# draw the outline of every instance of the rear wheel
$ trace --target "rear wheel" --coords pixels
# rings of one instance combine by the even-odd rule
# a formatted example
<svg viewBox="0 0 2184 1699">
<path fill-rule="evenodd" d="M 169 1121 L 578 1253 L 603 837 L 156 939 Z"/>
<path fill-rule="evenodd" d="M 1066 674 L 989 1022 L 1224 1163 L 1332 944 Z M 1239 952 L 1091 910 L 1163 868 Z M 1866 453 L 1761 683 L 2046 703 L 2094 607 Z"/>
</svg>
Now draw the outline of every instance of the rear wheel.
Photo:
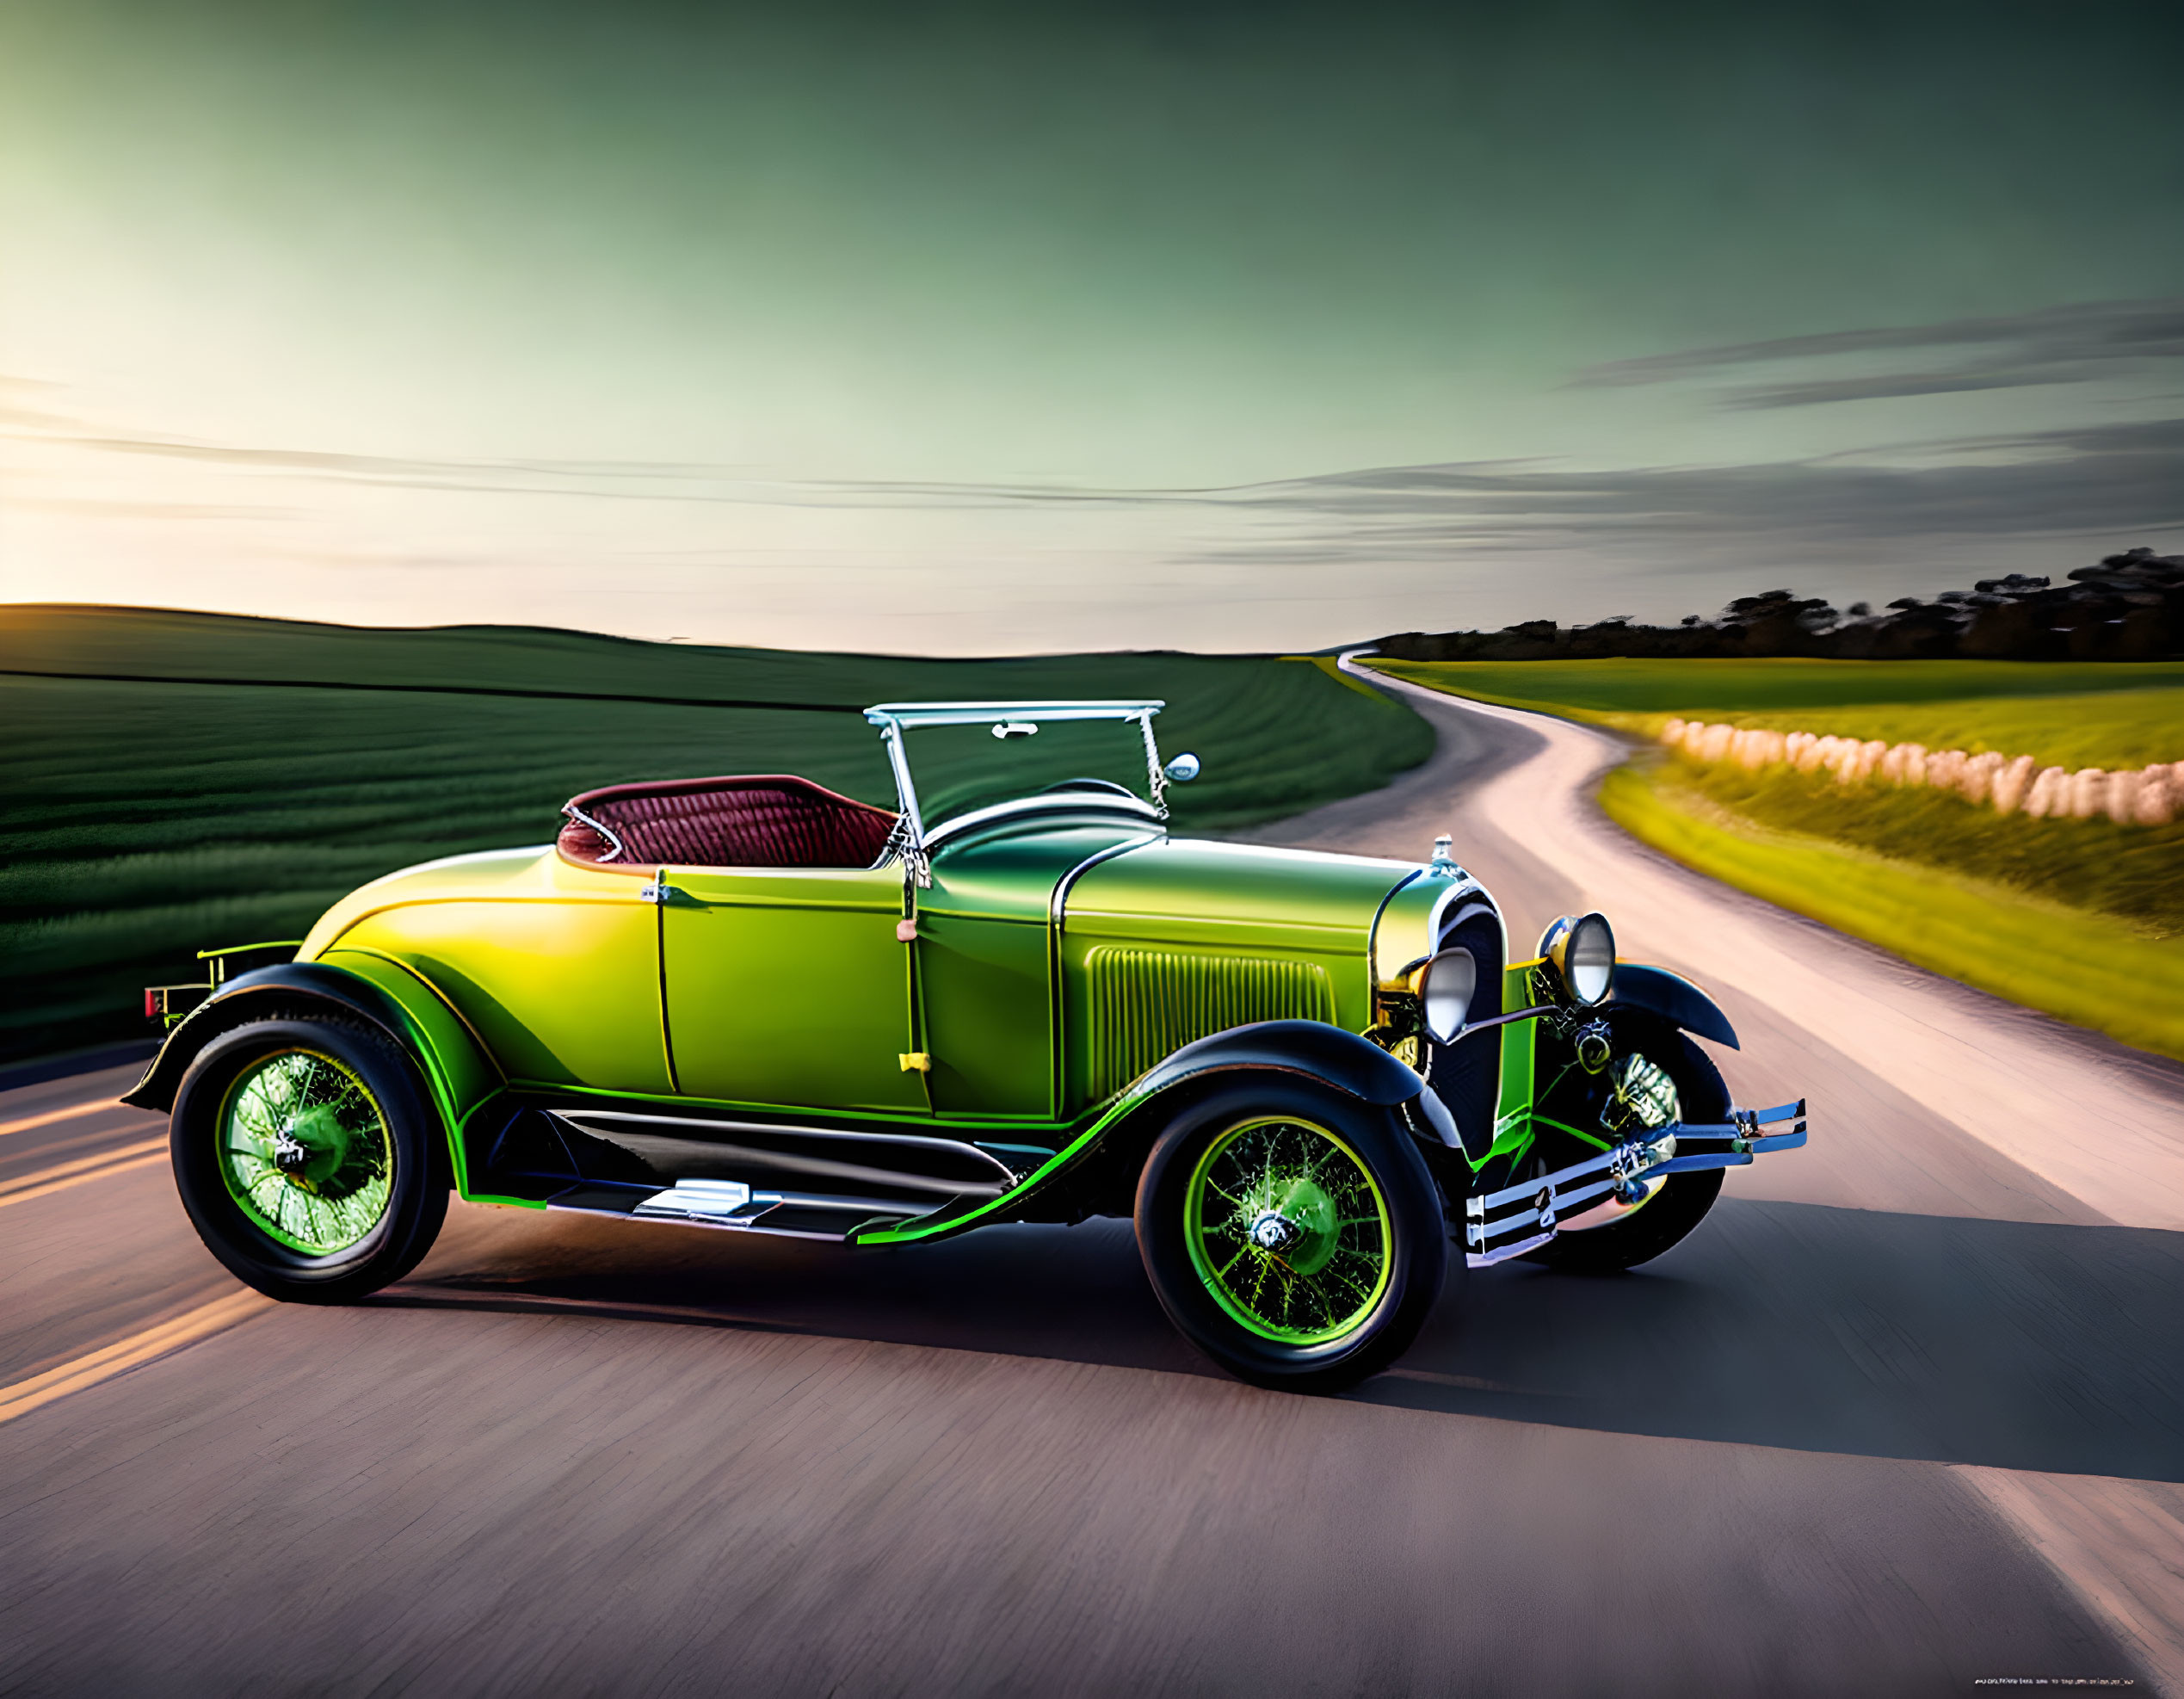
<svg viewBox="0 0 2184 1699">
<path fill-rule="evenodd" d="M 1310 1392 L 1334 1392 L 1385 1366 L 1409 1345 L 1440 1294 L 1447 1265 L 1445 1226 L 1437 1191 L 1411 1140 L 1383 1109 L 1282 1080 L 1230 1089 L 1187 1109 L 1157 1142 L 1141 1177 L 1134 1213 L 1142 1257 L 1163 1307 L 1183 1334 L 1231 1372 L 1261 1385 Z"/>
<path fill-rule="evenodd" d="M 1644 1199 L 1627 1210 L 1604 1205 L 1593 1224 L 1566 1227 L 1525 1259 L 1569 1272 L 1595 1274 L 1619 1272 L 1657 1257 L 1686 1238 L 1706 1215 L 1722 1189 L 1725 1171 L 1716 1169 L 1673 1174 L 1660 1179 Z M 1638 1114 L 1623 1135 L 1679 1121 L 1706 1125 L 1725 1121 L 1731 1103 L 1727 1087 L 1712 1061 L 1689 1037 L 1670 1028 L 1645 1030 L 1626 1051 L 1619 1045 L 1610 1074 L 1622 1068 L 1627 1057 L 1639 1058 L 1645 1066 L 1630 1083 L 1626 1095 Z"/>
<path fill-rule="evenodd" d="M 440 1123 L 407 1057 L 384 1035 L 364 1024 L 315 1017 L 287 1017 L 252 1022 L 213 1040 L 192 1063 L 178 1090 L 170 1121 L 170 1151 L 182 1202 L 209 1250 L 241 1280 L 275 1298 L 333 1304 L 358 1298 L 406 1274 L 428 1251 L 445 1217 L 448 1184 Z"/>
</svg>

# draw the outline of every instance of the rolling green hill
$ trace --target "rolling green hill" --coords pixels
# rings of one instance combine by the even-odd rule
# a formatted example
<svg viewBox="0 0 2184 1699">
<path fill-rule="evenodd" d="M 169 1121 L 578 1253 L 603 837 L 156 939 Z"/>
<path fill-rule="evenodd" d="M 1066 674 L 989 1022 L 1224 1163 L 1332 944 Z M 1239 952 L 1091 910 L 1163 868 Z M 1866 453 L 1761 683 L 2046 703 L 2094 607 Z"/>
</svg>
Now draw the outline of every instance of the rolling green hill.
<svg viewBox="0 0 2184 1699">
<path fill-rule="evenodd" d="M 854 710 L 884 700 L 1151 696 L 1169 702 L 1157 726 L 1165 751 L 1195 750 L 1205 776 L 1170 794 L 1177 830 L 1204 832 L 1241 827 L 1379 786 L 1431 753 L 1432 732 L 1416 716 L 1296 661 L 1146 652 L 958 662 L 663 645 L 521 627 L 384 630 L 137 609 L 15 605 L 0 611 L 0 1060 L 141 1034 L 138 987 L 194 977 L 194 950 L 208 945 L 299 936 L 329 902 L 367 879 L 432 856 L 552 838 L 571 794 L 614 781 L 718 773 L 794 771 L 861 798 L 893 800 L 877 737 Z"/>
</svg>

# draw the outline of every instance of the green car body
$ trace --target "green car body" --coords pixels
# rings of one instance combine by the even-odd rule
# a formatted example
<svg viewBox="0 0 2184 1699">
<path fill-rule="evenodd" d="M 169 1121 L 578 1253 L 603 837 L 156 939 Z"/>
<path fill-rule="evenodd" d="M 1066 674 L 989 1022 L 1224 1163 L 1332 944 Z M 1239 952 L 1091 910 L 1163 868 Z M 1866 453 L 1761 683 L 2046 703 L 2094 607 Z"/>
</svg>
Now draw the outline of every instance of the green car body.
<svg viewBox="0 0 2184 1699">
<path fill-rule="evenodd" d="M 873 1245 L 935 1238 L 996 1220 L 1065 1221 L 1138 1209 L 1148 1153 L 1188 1105 L 1249 1080 L 1324 1093 L 1401 1130 L 1476 1265 L 1538 1246 L 1558 1228 L 1552 1198 L 1527 1213 L 1486 1206 L 1524 1174 L 1601 1164 L 1639 1146 L 1599 1117 L 1559 1118 L 1535 1100 L 1544 1076 L 1610 1022 L 1555 991 L 1552 965 L 1512 948 L 1491 897 L 1444 852 L 1415 864 L 1170 837 L 1163 789 L 1196 763 L 1160 763 L 1151 729 L 1159 704 L 888 705 L 868 712 L 894 760 L 898 806 L 887 814 L 792 779 L 719 780 L 587 793 L 554 844 L 453 857 L 387 875 L 335 904 L 297 948 L 217 954 L 205 998 L 176 1028 L 131 1102 L 170 1109 L 200 1053 L 254 1021 L 323 1017 L 369 1027 L 413 1065 L 459 1195 L 478 1202 L 589 1211 Z M 930 727 L 971 726 L 1021 742 L 1074 716 L 1144 741 L 1138 782 L 1077 777 L 935 821 L 922 812 L 912 746 Z M 836 823 L 876 853 L 857 865 L 737 864 L 639 852 L 722 809 Z M 1721 1014 L 1685 980 L 1625 965 L 1610 1012 L 1735 1043 Z M 1469 1029 L 1443 1043 L 1424 1026 L 1421 975 L 1459 938 L 1479 972 Z M 1754 1125 L 1722 1123 L 1724 1160 L 1749 1160 Z"/>
</svg>

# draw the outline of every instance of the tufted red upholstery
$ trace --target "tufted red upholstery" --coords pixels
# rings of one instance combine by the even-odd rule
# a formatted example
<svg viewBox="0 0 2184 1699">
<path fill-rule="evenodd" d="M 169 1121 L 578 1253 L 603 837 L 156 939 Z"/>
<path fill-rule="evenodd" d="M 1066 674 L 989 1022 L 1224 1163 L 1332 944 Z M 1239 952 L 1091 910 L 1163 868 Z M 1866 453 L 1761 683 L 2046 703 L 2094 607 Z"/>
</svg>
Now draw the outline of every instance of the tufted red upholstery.
<svg viewBox="0 0 2184 1699">
<path fill-rule="evenodd" d="M 559 850 L 572 861 L 642 868 L 664 864 L 734 867 L 868 867 L 875 863 L 898 817 L 891 812 L 843 797 L 804 778 L 785 775 L 759 775 L 632 783 L 603 788 L 580 794 L 565 806 L 571 817 L 558 836 Z M 576 810 L 611 829 L 624 844 L 621 854 L 595 830 L 574 818 Z"/>
</svg>

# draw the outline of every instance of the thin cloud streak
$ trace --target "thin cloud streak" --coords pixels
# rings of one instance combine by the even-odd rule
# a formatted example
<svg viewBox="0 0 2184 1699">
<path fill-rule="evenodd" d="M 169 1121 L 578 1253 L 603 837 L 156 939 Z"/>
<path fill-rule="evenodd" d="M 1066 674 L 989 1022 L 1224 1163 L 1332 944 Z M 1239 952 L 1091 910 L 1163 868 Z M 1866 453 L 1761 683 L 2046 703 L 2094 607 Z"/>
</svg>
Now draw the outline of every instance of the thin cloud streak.
<svg viewBox="0 0 2184 1699">
<path fill-rule="evenodd" d="M 1571 378 L 1570 388 L 1628 387 L 1681 381 L 1774 363 L 1959 349 L 1991 350 L 1950 369 L 1919 369 L 1730 389 L 1717 398 L 1718 405 L 1732 409 L 1783 408 L 1842 401 L 2146 377 L 2162 369 L 2162 362 L 2184 358 L 2184 296 L 2152 300 L 2071 304 L 2017 315 L 1967 318 L 1922 325 L 1879 327 L 1697 349 L 1594 366 Z"/>
<path fill-rule="evenodd" d="M 34 429 L 0 432 L 0 436 L 105 454 L 179 460 L 241 472 L 299 475 L 336 483 L 462 493 L 561 496 L 608 499 L 844 508 L 895 505 L 971 509 L 1046 504 L 1149 505 L 1216 501 L 1262 485 L 1194 488 L 1115 488 L 1029 483 L 768 478 L 747 467 L 689 462 L 449 459 L 442 460 L 205 443 L 176 438 L 105 435 L 64 416 L 0 407 L 0 419 Z"/>
<path fill-rule="evenodd" d="M 1940 464 L 1876 465 L 1840 457 L 1767 464 L 1592 471 L 1513 470 L 1500 463 L 1366 469 L 1269 487 L 1250 497 L 1252 506 L 1296 516 L 1312 527 L 1308 536 L 1245 552 L 1272 559 L 1308 552 L 1319 559 L 1368 560 L 1482 544 L 1543 548 L 1644 540 L 1655 545 L 1747 539 L 1756 552 L 1807 551 L 1934 539 L 2097 534 L 2184 525 L 2184 417 L 1961 440 L 1933 447 L 1959 457 Z"/>
<path fill-rule="evenodd" d="M 1107 488 L 1042 483 L 768 479 L 732 466 L 685 463 L 423 459 L 212 445 L 140 436 L 42 435 L 44 441 L 101 452 L 180 459 L 237 469 L 439 491 L 817 509 L 903 508 L 975 510 L 1084 507 L 1197 510 L 1341 521 L 1360 528 L 1354 543 L 1368 553 L 1402 538 L 1422 542 L 1565 541 L 1605 532 L 1842 538 L 2098 531 L 2184 522 L 2184 418 L 1941 441 L 1920 446 L 1924 464 L 1878 463 L 1875 454 L 1737 465 L 1568 469 L 1532 459 L 1356 469 L 1303 479 L 1213 488 Z"/>
</svg>

